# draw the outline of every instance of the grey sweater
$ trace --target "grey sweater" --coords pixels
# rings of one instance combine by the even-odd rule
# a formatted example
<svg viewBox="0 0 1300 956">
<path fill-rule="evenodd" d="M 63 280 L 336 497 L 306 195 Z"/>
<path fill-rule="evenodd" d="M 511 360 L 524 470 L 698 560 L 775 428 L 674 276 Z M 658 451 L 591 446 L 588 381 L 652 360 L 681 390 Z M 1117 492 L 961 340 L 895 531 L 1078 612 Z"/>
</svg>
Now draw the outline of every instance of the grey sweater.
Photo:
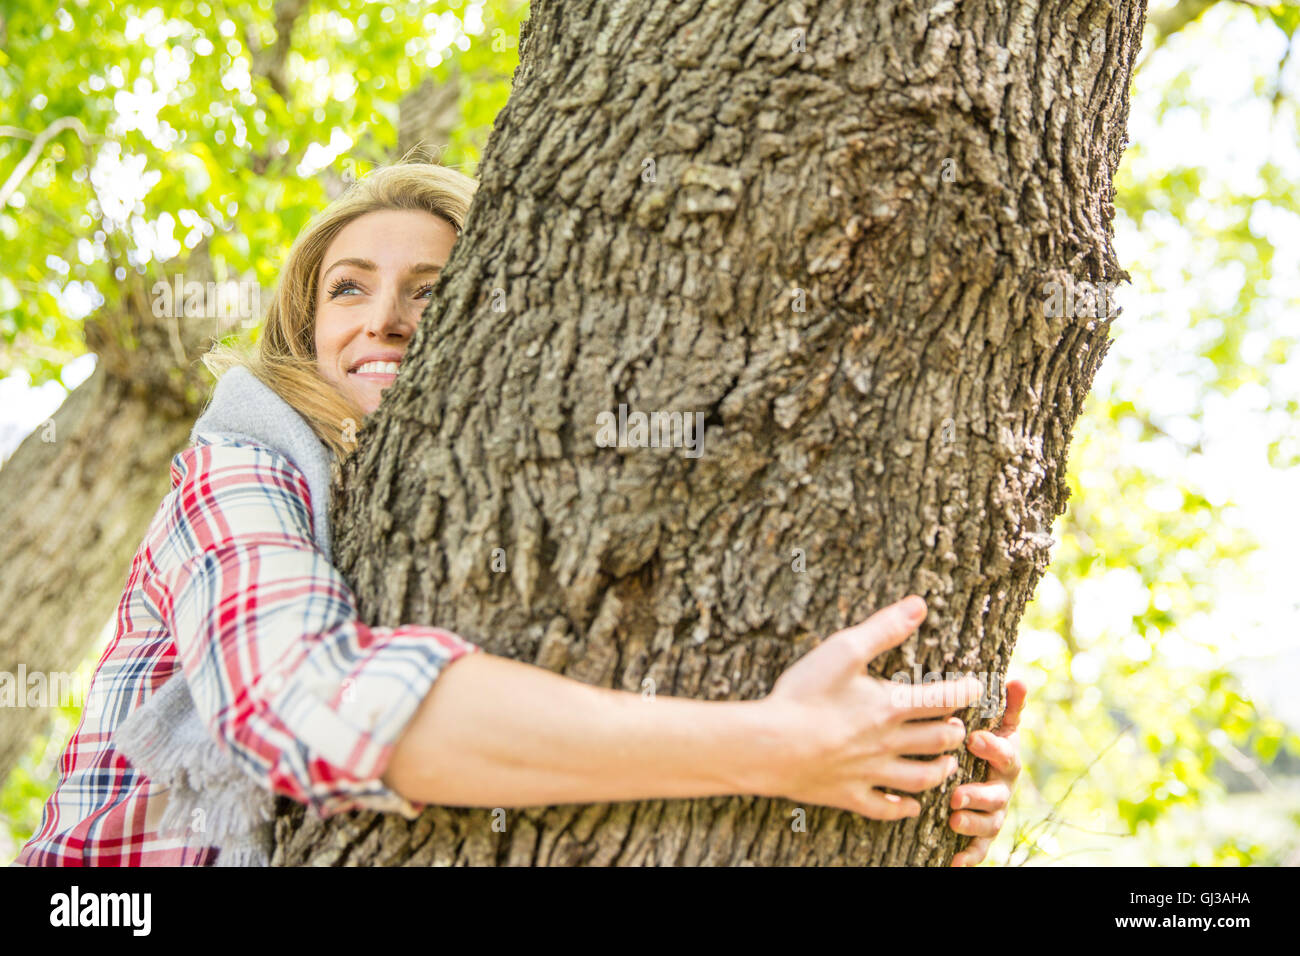
<svg viewBox="0 0 1300 956">
<path fill-rule="evenodd" d="M 269 865 L 275 797 L 237 765 L 232 757 L 218 744 L 198 715 L 183 673 L 179 671 L 125 720 L 114 733 L 114 746 L 151 782 L 167 789 L 167 806 L 159 825 L 163 832 L 182 832 L 193 846 L 218 846 L 217 866 Z M 251 441 L 266 445 L 291 460 L 305 475 L 311 492 L 316 545 L 332 561 L 328 514 L 331 471 L 331 454 L 299 413 L 247 369 L 237 366 L 224 373 L 207 408 L 191 430 L 191 443 L 201 434 L 210 439 Z M 203 820 L 202 831 L 192 829 L 191 820 Z"/>
</svg>

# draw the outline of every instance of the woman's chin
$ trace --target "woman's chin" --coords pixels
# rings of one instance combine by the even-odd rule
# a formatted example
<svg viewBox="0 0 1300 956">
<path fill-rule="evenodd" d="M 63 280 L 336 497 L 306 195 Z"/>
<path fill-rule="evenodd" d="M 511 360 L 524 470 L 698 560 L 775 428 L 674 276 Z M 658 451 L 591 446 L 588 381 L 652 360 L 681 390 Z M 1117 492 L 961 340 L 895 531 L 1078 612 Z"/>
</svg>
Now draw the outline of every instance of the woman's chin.
<svg viewBox="0 0 1300 956">
<path fill-rule="evenodd" d="M 377 409 L 384 390 L 390 386 L 397 376 L 390 375 L 384 376 L 374 375 L 352 376 L 351 389 L 353 396 L 367 416 Z"/>
</svg>

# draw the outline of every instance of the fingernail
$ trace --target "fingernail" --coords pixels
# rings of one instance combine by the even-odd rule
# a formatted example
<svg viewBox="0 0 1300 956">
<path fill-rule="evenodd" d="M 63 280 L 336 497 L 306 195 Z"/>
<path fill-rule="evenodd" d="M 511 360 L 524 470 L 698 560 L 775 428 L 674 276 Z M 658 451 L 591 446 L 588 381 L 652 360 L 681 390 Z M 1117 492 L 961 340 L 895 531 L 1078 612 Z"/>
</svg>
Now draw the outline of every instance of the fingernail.
<svg viewBox="0 0 1300 956">
<path fill-rule="evenodd" d="M 926 608 L 924 601 L 917 596 L 910 596 L 905 603 L 905 610 L 909 618 L 913 620 L 918 620 L 924 615 Z"/>
<path fill-rule="evenodd" d="M 958 799 L 956 807 L 958 810 L 962 809 L 966 807 L 968 803 L 968 798 L 966 794 L 961 794 Z"/>
</svg>

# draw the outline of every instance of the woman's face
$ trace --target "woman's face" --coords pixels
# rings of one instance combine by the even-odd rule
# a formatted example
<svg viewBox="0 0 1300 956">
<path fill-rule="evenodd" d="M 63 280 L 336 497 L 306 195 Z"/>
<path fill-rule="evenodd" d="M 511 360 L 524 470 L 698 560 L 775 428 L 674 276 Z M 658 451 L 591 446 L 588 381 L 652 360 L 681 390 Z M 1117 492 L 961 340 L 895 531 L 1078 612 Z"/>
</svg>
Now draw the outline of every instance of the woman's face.
<svg viewBox="0 0 1300 956">
<path fill-rule="evenodd" d="M 367 415 L 377 409 L 382 391 L 394 381 L 396 369 L 430 296 L 430 291 L 449 255 L 458 234 L 449 222 L 426 211 L 384 210 L 364 214 L 349 222 L 327 247 L 321 263 L 316 304 L 315 343 L 318 367 L 323 375 L 356 400 Z"/>
</svg>

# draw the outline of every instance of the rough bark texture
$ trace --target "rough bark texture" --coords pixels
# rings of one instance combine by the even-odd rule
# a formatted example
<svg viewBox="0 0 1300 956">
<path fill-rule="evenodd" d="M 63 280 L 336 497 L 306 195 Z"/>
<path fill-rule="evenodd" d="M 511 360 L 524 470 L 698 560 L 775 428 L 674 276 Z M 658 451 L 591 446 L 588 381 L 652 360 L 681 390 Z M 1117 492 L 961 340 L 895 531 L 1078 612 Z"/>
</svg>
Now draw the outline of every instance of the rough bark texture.
<svg viewBox="0 0 1300 956">
<path fill-rule="evenodd" d="M 397 380 L 367 423 L 335 497 L 336 555 L 371 623 L 423 622 L 454 629 L 491 651 L 604 686 L 715 700 L 758 698 L 813 643 L 912 591 L 932 609 L 920 633 L 872 670 L 1005 672 L 1023 609 L 1049 559 L 1050 529 L 1068 494 L 1063 478 L 1070 435 L 1107 344 L 1111 316 L 1047 315 L 1043 284 L 1124 279 L 1112 250 L 1113 178 L 1124 145 L 1129 80 L 1145 13 L 1144 3 L 901 3 L 534 0 L 513 92 L 484 157 L 475 205 Z M 416 822 L 365 812 L 318 820 L 282 801 L 275 861 L 282 864 L 947 864 L 964 839 L 947 829 L 947 795 L 984 768 L 964 752 L 961 773 L 924 797 L 920 819 L 890 824 L 811 805 L 800 833 L 792 802 L 756 797 L 508 809 L 503 833 L 490 811 L 431 808 Z M 628 410 L 702 412 L 709 427 L 698 459 L 677 448 L 598 447 L 597 414 Z M 1001 713 L 964 712 L 968 728 L 996 726 Z"/>
</svg>

